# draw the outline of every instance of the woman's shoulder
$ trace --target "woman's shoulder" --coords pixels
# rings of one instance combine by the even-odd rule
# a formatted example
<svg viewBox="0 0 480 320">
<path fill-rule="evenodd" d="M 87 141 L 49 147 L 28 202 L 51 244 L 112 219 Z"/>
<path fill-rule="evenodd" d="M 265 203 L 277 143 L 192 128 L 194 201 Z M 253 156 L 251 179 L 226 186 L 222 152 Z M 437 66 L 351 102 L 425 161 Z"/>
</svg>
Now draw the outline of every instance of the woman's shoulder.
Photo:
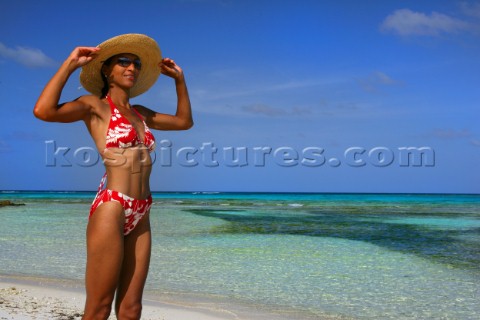
<svg viewBox="0 0 480 320">
<path fill-rule="evenodd" d="M 108 104 L 105 101 L 99 97 L 94 95 L 88 94 L 79 97 L 75 100 L 85 105 L 90 109 L 92 114 L 94 114 L 101 115 L 106 113 L 109 112 Z"/>
<path fill-rule="evenodd" d="M 81 96 L 76 99 L 75 100 L 92 105 L 100 103 L 103 103 L 101 99 L 97 96 L 89 94 L 85 95 L 83 95 Z"/>
<path fill-rule="evenodd" d="M 87 95 L 83 95 L 79 97 L 76 99 L 75 100 L 80 102 L 89 106 L 93 109 L 101 108 L 102 110 L 107 105 L 105 101 L 99 97 L 94 95 L 88 94 Z"/>
</svg>

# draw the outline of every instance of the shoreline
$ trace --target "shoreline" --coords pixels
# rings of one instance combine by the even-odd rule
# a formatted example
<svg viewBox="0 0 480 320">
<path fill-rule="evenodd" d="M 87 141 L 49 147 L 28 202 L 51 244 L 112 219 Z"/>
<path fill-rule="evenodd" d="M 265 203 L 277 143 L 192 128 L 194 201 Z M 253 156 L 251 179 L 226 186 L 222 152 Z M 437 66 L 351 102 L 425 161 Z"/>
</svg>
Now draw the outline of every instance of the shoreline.
<svg viewBox="0 0 480 320">
<path fill-rule="evenodd" d="M 75 320 L 81 319 L 85 297 L 83 283 L 71 280 L 66 280 L 0 275 L 0 320 L 55 319 Z M 149 320 L 172 320 L 176 319 L 223 320 L 240 319 L 237 315 L 219 310 L 209 310 L 205 308 L 157 301 L 148 296 L 143 303 L 142 319 Z M 109 319 L 116 319 L 113 310 Z"/>
<path fill-rule="evenodd" d="M 81 319 L 85 297 L 83 284 L 77 281 L 67 280 L 0 275 L 0 319 L 16 320 L 37 319 L 65 319 L 72 320 Z M 236 315 L 218 310 L 209 310 L 205 308 L 162 302 L 148 297 L 144 299 L 142 319 L 149 320 L 197 319 L 202 320 L 222 320 L 239 319 Z M 113 310 L 109 319 L 116 319 Z"/>
<path fill-rule="evenodd" d="M 44 320 L 76 320 L 81 319 L 85 298 L 84 287 L 82 281 L 22 276 L 0 275 L 0 320 L 28 320 L 33 319 Z M 198 299 L 194 298 L 182 300 L 176 299 L 175 295 L 164 294 L 156 295 L 146 291 L 144 295 L 142 316 L 142 320 L 251 320 L 324 319 L 347 319 L 339 316 L 312 317 L 286 310 L 276 312 L 263 310 L 254 306 L 239 305 L 234 302 L 221 302 L 210 300 L 206 297 Z M 109 320 L 116 319 L 113 309 Z"/>
</svg>

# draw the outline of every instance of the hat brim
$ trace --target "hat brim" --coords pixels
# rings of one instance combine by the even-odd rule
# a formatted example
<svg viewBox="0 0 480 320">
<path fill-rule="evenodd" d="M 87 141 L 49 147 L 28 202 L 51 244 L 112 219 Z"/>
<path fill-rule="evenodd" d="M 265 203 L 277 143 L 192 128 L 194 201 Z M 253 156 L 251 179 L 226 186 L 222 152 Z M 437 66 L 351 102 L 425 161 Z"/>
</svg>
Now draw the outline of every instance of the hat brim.
<svg viewBox="0 0 480 320">
<path fill-rule="evenodd" d="M 130 53 L 139 57 L 142 63 L 142 68 L 135 84 L 130 90 L 130 97 L 138 96 L 148 90 L 157 80 L 161 73 L 159 65 L 161 61 L 161 51 L 156 41 L 146 35 L 140 34 L 125 34 L 110 38 L 97 46 L 101 49 L 97 57 L 82 68 L 80 75 L 80 81 L 84 89 L 96 96 L 101 96 L 104 83 L 101 76 L 101 69 L 104 62 L 109 58 L 118 54 L 125 53 Z"/>
</svg>

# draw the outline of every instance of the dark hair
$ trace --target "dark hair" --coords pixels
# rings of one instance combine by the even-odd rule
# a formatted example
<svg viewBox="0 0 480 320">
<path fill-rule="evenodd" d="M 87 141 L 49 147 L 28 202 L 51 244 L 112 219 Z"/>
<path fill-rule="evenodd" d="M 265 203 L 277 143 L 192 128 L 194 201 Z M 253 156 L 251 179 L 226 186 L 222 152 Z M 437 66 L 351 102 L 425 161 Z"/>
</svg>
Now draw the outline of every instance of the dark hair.
<svg viewBox="0 0 480 320">
<path fill-rule="evenodd" d="M 115 56 L 113 56 L 104 61 L 104 62 L 101 69 L 100 68 L 101 77 L 103 81 L 104 84 L 102 89 L 101 92 L 101 98 L 105 97 L 107 94 L 109 90 L 109 86 L 108 81 L 106 76 L 103 72 L 103 66 L 109 66 Z"/>
</svg>

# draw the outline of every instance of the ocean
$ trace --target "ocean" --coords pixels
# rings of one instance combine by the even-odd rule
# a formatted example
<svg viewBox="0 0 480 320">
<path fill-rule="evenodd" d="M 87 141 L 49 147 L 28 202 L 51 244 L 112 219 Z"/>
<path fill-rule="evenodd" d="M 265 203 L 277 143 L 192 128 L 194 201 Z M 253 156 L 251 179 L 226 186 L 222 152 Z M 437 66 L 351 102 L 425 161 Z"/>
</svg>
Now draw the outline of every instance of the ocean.
<svg viewBox="0 0 480 320">
<path fill-rule="evenodd" d="M 275 310 L 291 315 L 291 319 L 320 319 L 329 317 L 347 319 L 479 319 L 480 312 L 480 195 L 401 194 L 185 193 L 153 193 L 154 203 L 151 213 L 153 242 L 151 266 L 146 288 L 147 294 L 168 299 L 214 302 L 221 306 L 236 304 L 252 310 Z M 83 281 L 85 266 L 85 231 L 93 192 L 40 192 L 2 191 L 0 200 L 9 200 L 26 205 L 0 207 L 0 275 L 50 278 Z"/>
</svg>

